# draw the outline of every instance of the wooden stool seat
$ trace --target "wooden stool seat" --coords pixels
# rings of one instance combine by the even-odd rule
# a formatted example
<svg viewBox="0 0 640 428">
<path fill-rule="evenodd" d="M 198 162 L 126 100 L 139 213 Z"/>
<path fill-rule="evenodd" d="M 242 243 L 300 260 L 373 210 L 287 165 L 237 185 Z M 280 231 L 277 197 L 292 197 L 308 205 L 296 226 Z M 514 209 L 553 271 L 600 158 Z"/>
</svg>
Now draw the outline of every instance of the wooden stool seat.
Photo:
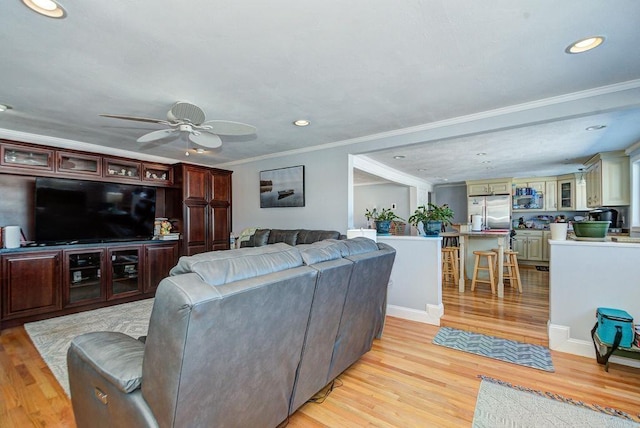
<svg viewBox="0 0 640 428">
<path fill-rule="evenodd" d="M 459 280 L 459 249 L 456 247 L 446 247 L 441 249 L 442 255 L 442 284 L 449 283 L 449 282 L 456 286 Z"/>
<path fill-rule="evenodd" d="M 496 290 L 496 281 L 494 273 L 497 254 L 492 251 L 473 251 L 475 258 L 474 269 L 471 288 L 474 292 L 476 283 L 488 283 L 491 287 L 492 294 L 495 294 Z M 479 278 L 478 274 L 481 271 L 486 271 L 488 275 L 488 279 Z M 481 258 L 486 258 L 486 264 L 481 263 Z"/>
<path fill-rule="evenodd" d="M 518 252 L 506 249 L 504 251 L 504 260 L 503 264 L 504 268 L 503 273 L 503 280 L 509 280 L 511 287 L 517 288 L 520 293 L 522 293 L 522 286 L 517 258 Z M 491 249 L 497 254 L 498 254 L 498 249 Z M 496 277 L 497 275 L 497 259 L 496 261 Z"/>
</svg>

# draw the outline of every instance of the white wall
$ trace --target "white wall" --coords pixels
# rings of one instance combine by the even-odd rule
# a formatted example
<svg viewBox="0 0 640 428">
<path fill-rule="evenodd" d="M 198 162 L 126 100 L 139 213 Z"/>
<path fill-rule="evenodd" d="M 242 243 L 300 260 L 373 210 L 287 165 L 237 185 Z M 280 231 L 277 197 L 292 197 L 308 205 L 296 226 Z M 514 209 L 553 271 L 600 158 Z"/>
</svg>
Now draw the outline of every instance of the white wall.
<svg viewBox="0 0 640 428">
<path fill-rule="evenodd" d="M 640 288 L 637 283 L 640 276 L 640 244 L 600 242 L 581 242 L 569 240 L 565 241 L 549 241 L 551 245 L 550 272 L 550 310 L 549 345 L 551 349 L 587 356 L 596 356 L 589 332 L 596 322 L 596 308 L 601 307 L 623 309 L 633 316 L 637 324 L 640 319 Z"/>
</svg>

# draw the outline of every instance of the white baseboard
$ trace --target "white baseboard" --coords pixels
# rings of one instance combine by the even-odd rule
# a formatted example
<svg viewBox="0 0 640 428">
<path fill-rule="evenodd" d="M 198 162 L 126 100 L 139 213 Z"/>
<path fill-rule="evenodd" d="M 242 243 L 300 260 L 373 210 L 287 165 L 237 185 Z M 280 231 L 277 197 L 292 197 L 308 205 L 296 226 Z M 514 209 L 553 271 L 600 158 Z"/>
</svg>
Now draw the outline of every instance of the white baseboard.
<svg viewBox="0 0 640 428">
<path fill-rule="evenodd" d="M 440 326 L 440 319 L 444 313 L 444 307 L 442 304 L 438 305 L 434 305 L 428 304 L 426 310 L 422 311 L 410 308 L 393 305 L 387 305 L 387 315 L 409 320 L 433 325 Z"/>
<path fill-rule="evenodd" d="M 596 359 L 595 349 L 592 341 L 587 341 L 570 338 L 570 327 L 559 325 L 549 324 L 548 328 L 549 344 L 549 348 L 555 351 L 564 352 L 587 357 Z M 636 368 L 640 368 L 640 361 L 632 359 L 616 356 L 611 356 L 608 362 L 629 366 Z"/>
</svg>

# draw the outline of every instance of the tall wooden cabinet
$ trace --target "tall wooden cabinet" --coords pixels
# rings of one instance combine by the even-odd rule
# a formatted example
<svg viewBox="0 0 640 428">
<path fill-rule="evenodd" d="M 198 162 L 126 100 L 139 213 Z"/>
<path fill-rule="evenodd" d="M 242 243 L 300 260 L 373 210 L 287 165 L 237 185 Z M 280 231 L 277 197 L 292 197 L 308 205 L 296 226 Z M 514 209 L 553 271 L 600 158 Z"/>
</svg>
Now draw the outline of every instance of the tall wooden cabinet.
<svg viewBox="0 0 640 428">
<path fill-rule="evenodd" d="M 229 238 L 231 230 L 231 171 L 203 167 L 179 163 L 176 167 L 176 182 L 182 190 L 182 253 L 187 256 L 208 251 L 229 249 Z"/>
</svg>

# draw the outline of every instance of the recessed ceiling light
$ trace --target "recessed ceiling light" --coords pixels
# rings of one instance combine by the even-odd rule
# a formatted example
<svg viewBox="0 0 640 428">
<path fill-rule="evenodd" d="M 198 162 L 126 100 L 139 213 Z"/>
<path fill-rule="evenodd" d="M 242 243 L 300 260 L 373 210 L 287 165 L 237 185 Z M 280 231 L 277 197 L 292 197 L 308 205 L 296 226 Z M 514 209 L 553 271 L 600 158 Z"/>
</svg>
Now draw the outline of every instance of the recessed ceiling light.
<svg viewBox="0 0 640 428">
<path fill-rule="evenodd" d="M 403 159 L 406 157 L 403 155 L 397 155 L 393 157 L 393 158 L 397 160 Z"/>
<path fill-rule="evenodd" d="M 66 17 L 66 13 L 64 9 L 59 4 L 52 0 L 21 0 L 25 5 L 32 10 L 42 15 L 53 18 L 61 19 Z"/>
<path fill-rule="evenodd" d="M 588 130 L 586 131 L 591 131 L 598 130 L 602 129 L 606 127 L 606 125 L 593 125 L 595 126 L 590 126 L 584 129 Z"/>
<path fill-rule="evenodd" d="M 295 121 L 294 120 L 293 124 L 300 127 L 304 127 L 309 125 L 310 123 L 310 121 L 308 120 L 300 119 Z"/>
<path fill-rule="evenodd" d="M 489 160 L 485 160 L 480 163 L 484 164 L 488 164 L 492 162 Z"/>
<path fill-rule="evenodd" d="M 425 168 L 421 168 L 417 170 L 420 172 L 425 172 L 428 170 Z"/>
<path fill-rule="evenodd" d="M 604 36 L 594 36 L 588 38 L 582 39 L 575 42 L 568 46 L 565 50 L 566 53 L 571 54 L 575 54 L 585 52 L 592 49 L 596 48 L 604 42 Z"/>
<path fill-rule="evenodd" d="M 9 109 L 11 109 L 11 107 L 6 105 L 0 104 L 0 112 L 3 112 Z"/>
<path fill-rule="evenodd" d="M 205 149 L 201 148 L 197 148 L 196 151 L 196 153 L 200 154 L 204 154 L 205 153 Z"/>
<path fill-rule="evenodd" d="M 480 152 L 480 153 L 475 154 L 478 156 L 484 156 L 488 154 L 484 152 Z"/>
</svg>

